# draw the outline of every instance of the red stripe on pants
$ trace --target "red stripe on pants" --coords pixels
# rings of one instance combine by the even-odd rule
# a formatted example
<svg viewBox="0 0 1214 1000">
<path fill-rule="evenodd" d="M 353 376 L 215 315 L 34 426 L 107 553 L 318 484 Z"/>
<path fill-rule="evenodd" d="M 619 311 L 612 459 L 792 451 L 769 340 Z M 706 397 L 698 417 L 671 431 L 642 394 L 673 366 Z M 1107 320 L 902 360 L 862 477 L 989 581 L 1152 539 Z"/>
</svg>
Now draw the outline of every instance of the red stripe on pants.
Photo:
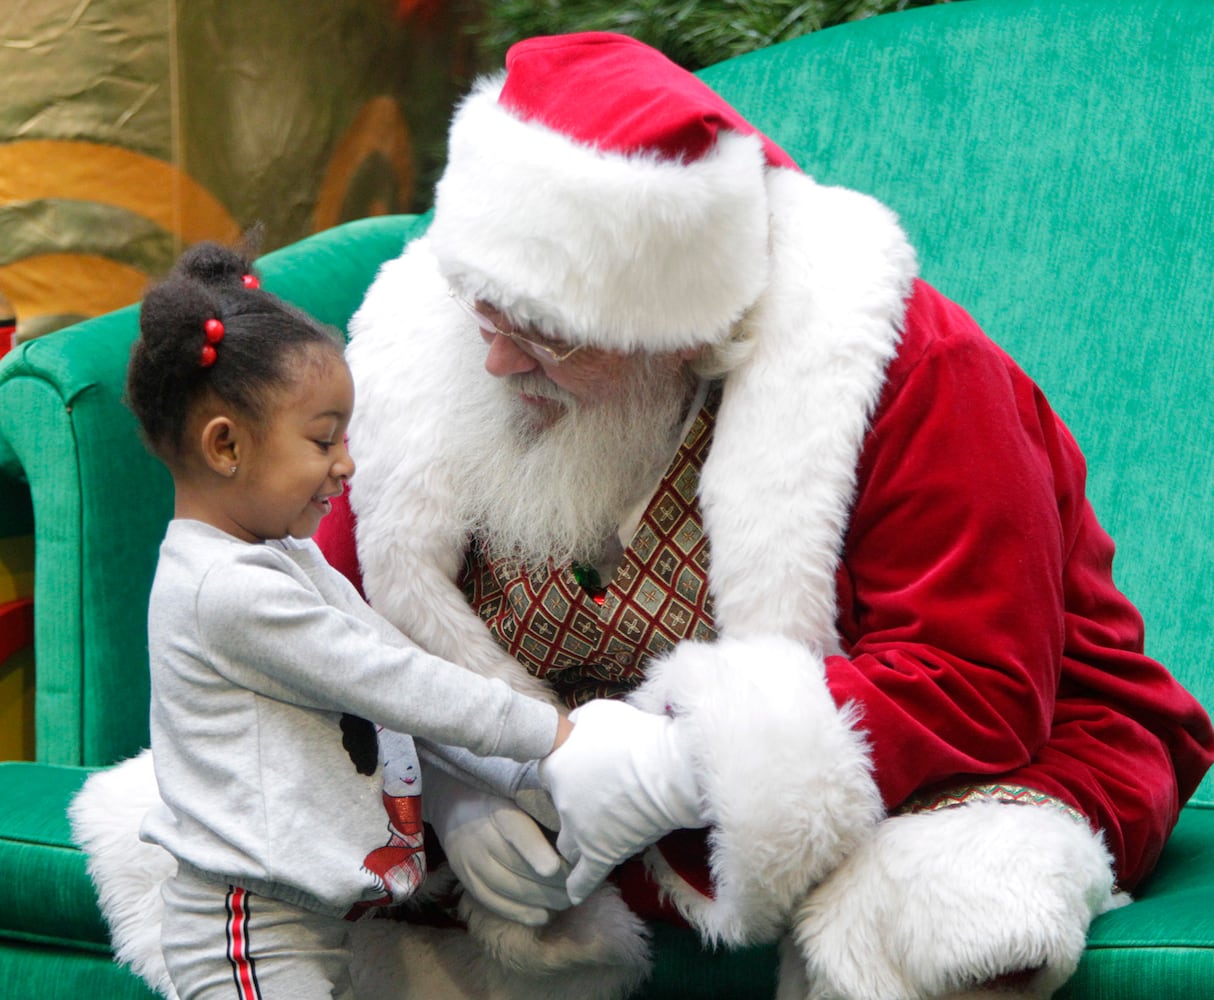
<svg viewBox="0 0 1214 1000">
<path fill-rule="evenodd" d="M 227 899 L 228 921 L 227 925 L 228 957 L 233 969 L 233 974 L 239 1000 L 262 1000 L 256 974 L 254 961 L 248 945 L 248 892 L 239 886 L 231 886 Z"/>
</svg>

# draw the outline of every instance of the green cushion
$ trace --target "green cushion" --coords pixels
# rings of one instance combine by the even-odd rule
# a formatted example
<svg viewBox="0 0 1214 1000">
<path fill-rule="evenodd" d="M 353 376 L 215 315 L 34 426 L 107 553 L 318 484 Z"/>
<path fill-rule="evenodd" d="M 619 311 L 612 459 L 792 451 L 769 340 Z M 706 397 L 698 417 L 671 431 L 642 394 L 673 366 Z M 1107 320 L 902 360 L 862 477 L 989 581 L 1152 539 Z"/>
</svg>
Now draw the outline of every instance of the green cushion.
<svg viewBox="0 0 1214 1000">
<path fill-rule="evenodd" d="M 17 955 L 32 968 L 44 961 L 71 964 L 84 955 L 108 956 L 108 938 L 81 855 L 72 845 L 65 809 L 90 769 L 9 762 L 0 766 L 0 970 Z M 1092 925 L 1088 948 L 1076 976 L 1060 995 L 1061 1000 L 1095 997 L 1105 1000 L 1138 1000 L 1201 995 L 1198 984 L 1214 982 L 1214 914 L 1208 902 L 1214 898 L 1214 808 L 1190 807 L 1186 808 L 1156 872 L 1132 905 L 1100 917 Z M 655 926 L 654 945 L 658 961 L 654 976 L 641 995 L 647 1000 L 670 1000 L 685 996 L 765 996 L 773 991 L 777 955 L 773 945 L 729 953 L 703 951 L 692 932 Z M 25 942 L 68 946 L 76 952 L 44 947 L 27 948 Z"/>
<path fill-rule="evenodd" d="M 705 949 L 692 931 L 655 924 L 652 939 L 654 962 L 653 976 L 632 1000 L 682 1000 L 711 997 L 715 1000 L 773 997 L 775 993 L 778 965 L 778 951 L 775 945 L 758 946 L 730 951 Z"/>
<path fill-rule="evenodd" d="M 1153 876 L 1137 895 L 1134 904 L 1098 917 L 1091 928 L 1087 950 L 1075 976 L 1058 995 L 1059 1000 L 1094 998 L 1101 1000 L 1158 1000 L 1162 998 L 1195 998 L 1214 994 L 1214 860 L 1214 808 L 1187 806 Z"/>
<path fill-rule="evenodd" d="M 97 1000 L 155 1000 L 159 997 L 130 972 L 114 964 L 107 956 L 44 946 L 3 941 L 0 950 L 0 986 L 0 995 L 25 1000 L 48 1000 L 54 998 Z"/>
<path fill-rule="evenodd" d="M 86 869 L 83 854 L 72 844 L 66 811 L 69 803 L 91 771 L 86 768 L 3 761 L 0 765 L 0 938 L 76 947 L 108 955 L 109 939 Z"/>
</svg>

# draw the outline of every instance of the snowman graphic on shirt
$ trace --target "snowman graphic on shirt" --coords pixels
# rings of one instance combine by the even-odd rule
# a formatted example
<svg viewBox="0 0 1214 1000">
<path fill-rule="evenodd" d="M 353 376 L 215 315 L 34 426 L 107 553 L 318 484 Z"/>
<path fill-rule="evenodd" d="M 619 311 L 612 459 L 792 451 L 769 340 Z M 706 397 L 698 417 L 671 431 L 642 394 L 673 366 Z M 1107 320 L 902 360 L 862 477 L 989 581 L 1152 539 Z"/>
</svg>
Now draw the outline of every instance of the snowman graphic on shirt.
<svg viewBox="0 0 1214 1000">
<path fill-rule="evenodd" d="M 414 893 L 424 880 L 426 873 L 422 811 L 420 766 L 412 738 L 377 726 L 378 753 L 382 776 L 382 798 L 387 817 L 388 840 L 386 844 L 370 852 L 364 859 L 363 868 L 375 877 L 385 896 L 362 905 L 368 907 L 389 905 L 402 902 Z"/>
</svg>

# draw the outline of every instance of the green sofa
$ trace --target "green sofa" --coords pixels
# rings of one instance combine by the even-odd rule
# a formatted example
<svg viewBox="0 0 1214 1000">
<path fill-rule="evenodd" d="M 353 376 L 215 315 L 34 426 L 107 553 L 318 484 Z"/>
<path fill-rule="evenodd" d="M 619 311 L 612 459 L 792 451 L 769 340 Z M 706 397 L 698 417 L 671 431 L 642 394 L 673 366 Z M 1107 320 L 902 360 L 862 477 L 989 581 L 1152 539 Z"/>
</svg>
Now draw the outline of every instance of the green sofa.
<svg viewBox="0 0 1214 1000">
<path fill-rule="evenodd" d="M 968 0 L 839 26 L 712 67 L 702 75 L 821 181 L 871 192 L 897 210 L 918 249 L 925 277 L 970 310 L 1042 385 L 1088 454 L 1093 505 L 1119 544 L 1116 578 L 1147 618 L 1148 648 L 1214 709 L 1214 585 L 1214 421 L 1209 410 L 1214 364 L 1214 5 L 1204 0 Z M 81 856 L 71 845 L 64 809 L 89 770 L 133 754 L 147 742 L 146 602 L 157 546 L 171 506 L 168 477 L 143 449 L 119 397 L 137 312 L 131 307 L 23 345 L 0 363 L 0 499 L 6 523 L 35 526 L 36 762 L 0 762 L 0 992 L 11 996 L 139 998 L 150 994 L 114 964 Z M 1097 919 L 1079 972 L 1060 996 L 1119 1000 L 1214 996 L 1214 781 L 1208 778 L 1184 813 L 1158 868 L 1133 905 Z M 426 227 L 424 215 L 352 222 L 271 254 L 261 262 L 265 286 L 340 328 L 344 325 L 380 264 Z M 656 935 L 657 971 L 646 996 L 771 996 L 774 984 L 774 947 L 727 955 L 702 952 L 687 933 L 663 930 Z"/>
</svg>

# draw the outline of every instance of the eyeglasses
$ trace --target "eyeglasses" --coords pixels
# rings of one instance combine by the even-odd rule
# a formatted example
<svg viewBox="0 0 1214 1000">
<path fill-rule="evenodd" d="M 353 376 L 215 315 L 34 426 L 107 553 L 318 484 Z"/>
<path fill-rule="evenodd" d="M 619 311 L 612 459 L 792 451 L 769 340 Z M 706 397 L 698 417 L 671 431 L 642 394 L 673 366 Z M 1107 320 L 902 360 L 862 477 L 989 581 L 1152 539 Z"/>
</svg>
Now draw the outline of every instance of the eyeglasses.
<svg viewBox="0 0 1214 1000">
<path fill-rule="evenodd" d="M 452 290 L 448 294 L 458 305 L 474 319 L 483 334 L 504 336 L 509 339 L 528 355 L 538 360 L 554 364 L 562 363 L 585 346 L 581 344 L 570 346 L 566 342 L 553 338 L 544 338 L 537 335 L 525 336 L 516 331 L 502 328 L 473 303 L 461 297 Z"/>
</svg>

